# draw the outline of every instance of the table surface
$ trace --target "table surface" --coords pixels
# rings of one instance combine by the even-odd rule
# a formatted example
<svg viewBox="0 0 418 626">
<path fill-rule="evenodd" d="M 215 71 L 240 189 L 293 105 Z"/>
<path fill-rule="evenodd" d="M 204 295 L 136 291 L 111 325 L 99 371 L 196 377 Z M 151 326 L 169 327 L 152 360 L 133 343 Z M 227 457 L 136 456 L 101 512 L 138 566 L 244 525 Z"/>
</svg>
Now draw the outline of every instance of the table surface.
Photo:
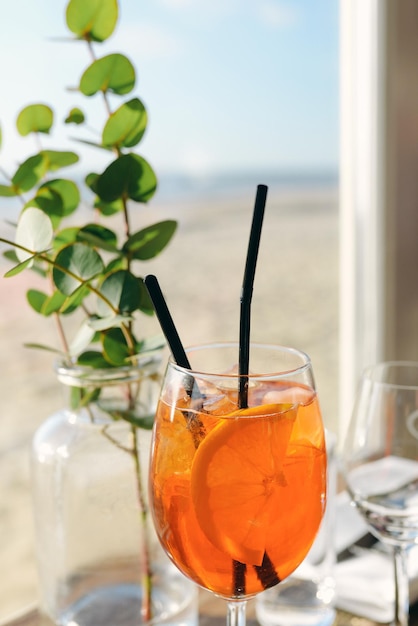
<svg viewBox="0 0 418 626">
<path fill-rule="evenodd" d="M 201 592 L 199 600 L 200 611 L 199 622 L 199 626 L 225 626 L 225 602 L 217 598 L 206 592 Z M 10 618 L 9 620 L 0 622 L 0 626 L 42 626 L 41 620 L 36 607 L 34 607 Z M 337 611 L 336 619 L 333 626 L 375 626 L 375 623 L 367 619 L 341 611 Z M 247 612 L 247 622 L 248 626 L 257 626 L 258 624 L 255 618 L 254 607 L 254 602 L 249 600 Z M 410 622 L 410 626 L 418 626 L 418 606 L 416 605 L 411 609 Z"/>
</svg>

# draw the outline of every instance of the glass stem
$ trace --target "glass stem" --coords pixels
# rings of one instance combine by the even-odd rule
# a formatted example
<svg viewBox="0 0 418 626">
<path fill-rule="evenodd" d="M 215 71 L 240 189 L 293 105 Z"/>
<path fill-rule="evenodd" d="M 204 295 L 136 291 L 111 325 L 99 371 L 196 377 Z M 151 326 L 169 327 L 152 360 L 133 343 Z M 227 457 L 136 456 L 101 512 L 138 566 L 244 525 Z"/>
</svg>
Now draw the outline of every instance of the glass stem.
<svg viewBox="0 0 418 626">
<path fill-rule="evenodd" d="M 395 590 L 395 605 L 394 626 L 407 626 L 409 618 L 409 580 L 407 563 L 408 565 L 408 552 L 401 546 L 395 546 L 394 551 Z"/>
<path fill-rule="evenodd" d="M 246 626 L 246 610 L 247 600 L 241 600 L 239 601 L 232 601 L 228 602 L 227 617 L 226 626 Z"/>
</svg>

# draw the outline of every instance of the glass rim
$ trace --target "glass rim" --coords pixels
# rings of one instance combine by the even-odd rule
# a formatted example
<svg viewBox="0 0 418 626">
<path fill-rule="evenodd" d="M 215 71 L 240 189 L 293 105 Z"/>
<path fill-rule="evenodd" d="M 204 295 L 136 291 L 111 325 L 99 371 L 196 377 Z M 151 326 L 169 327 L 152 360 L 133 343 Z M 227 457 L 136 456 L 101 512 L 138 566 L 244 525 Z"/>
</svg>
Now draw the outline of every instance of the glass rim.
<svg viewBox="0 0 418 626">
<path fill-rule="evenodd" d="M 145 353 L 136 356 L 136 361 L 126 365 L 103 367 L 96 368 L 92 366 L 79 364 L 69 359 L 57 359 L 54 364 L 54 370 L 59 381 L 69 386 L 81 387 L 90 385 L 97 386 L 130 382 L 137 380 L 142 376 L 148 375 L 160 366 L 162 358 L 161 351 L 156 350 Z"/>
<path fill-rule="evenodd" d="M 370 381 L 373 384 L 388 388 L 407 389 L 418 389 L 418 361 L 406 360 L 388 360 L 371 365 L 365 368 L 362 375 L 362 379 Z M 395 369 L 399 371 L 408 369 L 417 371 L 417 383 L 415 384 L 389 381 L 383 378 L 384 373 L 391 368 Z"/>
<path fill-rule="evenodd" d="M 286 369 L 274 370 L 269 372 L 257 373 L 249 372 L 248 376 L 237 372 L 214 372 L 202 370 L 202 368 L 192 369 L 177 364 L 172 354 L 169 355 L 168 363 L 173 369 L 189 376 L 194 375 L 201 377 L 214 377 L 227 380 L 232 379 L 236 380 L 241 377 L 254 379 L 279 378 L 281 377 L 286 378 L 292 375 L 304 373 L 312 367 L 311 359 L 307 353 L 299 349 L 279 344 L 252 342 L 250 344 L 250 356 L 252 348 L 264 350 L 270 350 L 295 355 L 301 359 L 300 365 Z M 185 351 L 187 355 L 194 352 L 218 348 L 236 348 L 237 362 L 239 354 L 239 342 L 231 341 L 218 341 L 211 343 L 197 344 L 185 347 Z"/>
</svg>

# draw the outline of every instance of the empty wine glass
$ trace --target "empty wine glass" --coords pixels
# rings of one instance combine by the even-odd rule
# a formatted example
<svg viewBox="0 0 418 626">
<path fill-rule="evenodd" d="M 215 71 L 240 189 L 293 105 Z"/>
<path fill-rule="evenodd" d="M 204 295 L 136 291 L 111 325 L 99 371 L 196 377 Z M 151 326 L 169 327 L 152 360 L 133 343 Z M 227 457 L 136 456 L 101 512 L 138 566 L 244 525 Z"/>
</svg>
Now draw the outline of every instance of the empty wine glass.
<svg viewBox="0 0 418 626">
<path fill-rule="evenodd" d="M 395 593 L 394 624 L 404 626 L 408 624 L 409 610 L 408 549 L 418 543 L 418 363 L 404 362 L 386 362 L 366 369 L 362 377 L 351 420 L 342 451 L 342 467 L 348 490 L 353 501 L 365 519 L 372 533 L 383 543 L 393 549 L 395 574 Z"/>
</svg>

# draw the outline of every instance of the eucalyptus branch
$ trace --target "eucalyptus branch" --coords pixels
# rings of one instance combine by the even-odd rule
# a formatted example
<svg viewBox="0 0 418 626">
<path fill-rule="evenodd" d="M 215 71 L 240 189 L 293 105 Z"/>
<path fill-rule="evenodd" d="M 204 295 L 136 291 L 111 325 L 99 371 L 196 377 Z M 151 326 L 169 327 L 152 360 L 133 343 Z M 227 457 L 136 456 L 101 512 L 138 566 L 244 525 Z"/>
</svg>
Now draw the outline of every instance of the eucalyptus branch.
<svg viewBox="0 0 418 626">
<path fill-rule="evenodd" d="M 37 145 L 37 150 L 40 152 L 42 149 L 42 143 L 40 139 L 40 135 L 39 132 L 35 132 L 34 135 L 35 141 Z"/>
<path fill-rule="evenodd" d="M 62 343 L 64 352 L 68 355 L 70 351 L 67 339 L 64 330 L 62 322 L 61 317 L 56 311 L 54 314 L 54 319 L 57 329 L 57 331 Z"/>
<path fill-rule="evenodd" d="M 70 277 L 79 282 L 80 284 L 85 286 L 108 306 L 115 314 L 119 314 L 119 310 L 96 288 L 88 281 L 93 280 L 94 277 L 88 280 L 84 280 L 84 279 L 67 268 L 57 263 L 57 262 L 46 255 L 46 251 L 34 251 L 22 245 L 4 238 L 0 237 L 0 242 L 14 247 L 30 255 L 31 258 L 21 263 L 21 265 L 33 259 L 38 259 L 43 261 Z M 10 273 L 9 271 L 6 276 Z"/>
<path fill-rule="evenodd" d="M 121 199 L 122 199 L 123 208 L 123 212 L 125 227 L 125 238 L 128 239 L 130 235 L 130 223 L 127 202 L 127 196 L 124 194 Z M 108 117 L 109 118 L 112 114 L 112 112 L 108 98 L 105 90 L 101 90 L 103 100 Z M 91 57 L 95 62 L 96 58 L 93 46 L 91 41 L 87 39 L 87 43 L 90 53 Z M 118 145 L 115 145 L 114 150 L 117 156 L 118 157 L 122 156 L 122 152 Z M 130 261 L 128 258 L 128 268 L 130 265 Z"/>
<path fill-rule="evenodd" d="M 82 38 L 86 41 L 90 55 L 92 63 L 93 62 L 96 60 L 96 56 L 94 52 L 94 50 L 91 39 L 89 38 L 87 34 Z"/>
<path fill-rule="evenodd" d="M 131 429 L 134 445 L 134 451 L 133 458 L 135 466 L 135 474 L 137 478 L 137 492 L 140 505 L 140 514 L 142 531 L 146 539 L 145 543 L 149 545 L 148 536 L 148 506 L 144 496 L 144 491 L 141 467 L 139 459 L 139 451 L 138 430 L 132 425 Z M 143 594 L 142 615 L 143 621 L 148 622 L 152 618 L 151 605 L 152 584 L 151 567 L 149 560 L 150 556 L 147 550 L 144 555 L 143 576 L 142 574 L 143 584 Z"/>
<path fill-rule="evenodd" d="M 40 252 L 31 250 L 21 245 L 4 238 L 0 238 L 0 242 L 13 246 L 28 254 L 31 254 L 31 258 L 21 264 L 22 265 L 35 258 L 43 261 L 47 263 L 63 273 L 77 281 L 88 289 L 92 293 L 102 300 L 112 311 L 115 315 L 119 315 L 121 313 L 100 290 L 93 286 L 90 281 L 95 277 L 85 281 L 84 279 L 67 268 L 59 264 L 54 260 L 47 256 L 45 252 Z M 121 329 L 125 336 L 129 348 L 133 351 L 135 350 L 135 343 L 129 329 L 125 324 L 121 324 Z"/>
<path fill-rule="evenodd" d="M 107 439 L 114 445 L 119 449 L 131 455 L 133 455 L 135 451 L 134 452 L 134 448 L 129 448 L 123 445 L 108 433 L 109 425 L 104 425 L 101 431 L 104 437 Z"/>
<path fill-rule="evenodd" d="M 0 166 L 0 172 L 4 178 L 9 184 L 11 187 L 12 183 L 12 179 L 11 178 L 4 168 Z M 22 193 L 18 192 L 17 191 L 16 196 L 20 201 L 22 205 L 23 206 L 24 206 L 26 201 Z"/>
<path fill-rule="evenodd" d="M 77 163 L 79 154 L 66 150 L 41 150 L 40 133 L 51 134 L 55 121 L 54 111 L 48 104 L 27 104 L 17 115 L 17 130 L 23 137 L 34 135 L 39 151 L 22 162 L 11 177 L 5 176 L 8 184 L 0 186 L 0 196 L 19 198 L 22 204 L 15 241 L 0 237 L 0 242 L 14 249 L 23 261 L 14 265 L 4 276 L 11 277 L 27 269 L 42 269 L 45 277 L 51 281 L 46 294 L 38 289 L 30 290 L 29 303 L 38 315 L 54 315 L 61 343 L 70 354 L 62 317 L 77 311 L 84 315 L 80 343 L 72 342 L 79 350 L 73 355 L 77 363 L 92 369 L 118 367 L 136 359 L 138 354 L 153 342 L 144 338 L 137 340 L 133 314 L 140 310 L 148 314 L 153 311 L 142 278 L 134 273 L 134 266 L 157 256 L 167 247 L 178 225 L 172 219 L 144 226 L 133 233 L 129 210 L 131 204 L 141 205 L 151 200 L 157 188 L 157 178 L 152 166 L 136 151 L 148 124 L 147 112 L 140 98 L 128 96 L 136 84 L 136 71 L 130 60 L 122 54 L 116 53 L 97 58 L 95 48 L 110 37 L 118 21 L 118 0 L 68 0 L 66 23 L 73 37 L 86 42 L 90 59 L 74 91 L 87 98 L 97 94 L 102 97 L 107 117 L 96 142 L 78 139 L 79 144 L 90 144 L 109 153 L 111 161 L 103 171 L 89 173 L 85 180 L 88 191 L 94 193 L 94 219 L 75 227 L 73 217 L 81 206 L 82 193 L 78 181 L 59 176 L 60 170 Z M 147 619 L 151 616 L 151 596 L 152 574 L 147 532 L 149 514 L 139 458 L 139 428 L 146 425 L 148 415 L 141 415 L 133 384 L 129 382 L 128 395 L 129 412 L 120 415 L 128 423 L 134 437 L 133 449 L 129 451 L 133 458 L 139 510 L 144 531 L 145 543 L 141 547 L 145 556 L 143 612 Z M 93 417 L 93 406 L 100 394 L 98 388 L 91 392 L 87 384 L 80 395 L 78 408 L 86 409 Z M 90 128 L 81 109 L 76 107 L 69 110 L 65 123 Z M 120 217 L 118 229 L 112 230 L 108 216 Z M 110 95 L 114 98 L 124 98 L 112 112 Z M 119 443 L 104 429 L 103 433 L 115 446 Z M 106 251 L 106 264 L 98 251 Z M 84 340 L 83 334 L 86 324 L 90 326 Z"/>
<path fill-rule="evenodd" d="M 103 89 L 101 91 L 105 105 L 107 112 L 109 118 L 112 112 L 111 110 L 109 101 L 107 97 L 106 91 L 107 90 Z M 94 52 L 94 48 L 91 40 L 85 37 L 85 40 L 87 44 L 90 54 L 91 58 L 93 62 L 97 60 Z"/>
</svg>

